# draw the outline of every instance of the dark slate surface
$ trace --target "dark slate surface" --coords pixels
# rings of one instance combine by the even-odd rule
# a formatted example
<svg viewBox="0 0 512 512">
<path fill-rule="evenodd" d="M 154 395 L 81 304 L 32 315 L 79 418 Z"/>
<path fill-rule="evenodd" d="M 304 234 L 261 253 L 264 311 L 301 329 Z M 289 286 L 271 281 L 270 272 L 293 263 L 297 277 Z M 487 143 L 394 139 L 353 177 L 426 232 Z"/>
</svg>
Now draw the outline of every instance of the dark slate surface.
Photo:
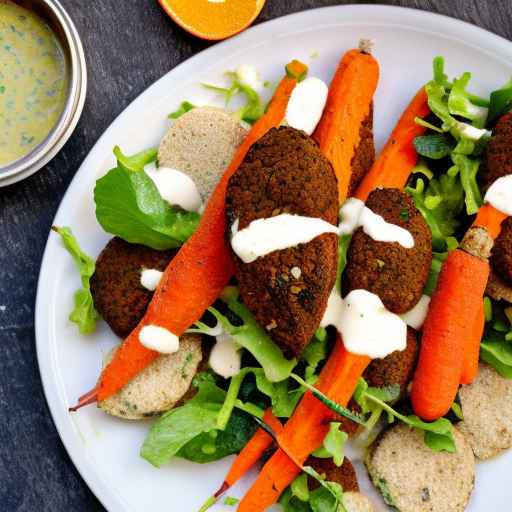
<svg viewBox="0 0 512 512">
<path fill-rule="evenodd" d="M 42 392 L 34 346 L 34 303 L 40 262 L 52 218 L 69 183 L 85 156 L 108 125 L 129 103 L 158 78 L 179 63 L 205 48 L 208 44 L 190 36 L 172 23 L 153 0 L 60 0 L 72 16 L 83 38 L 89 69 L 89 91 L 84 113 L 76 131 L 61 153 L 42 171 L 21 183 L 0 190 L 0 511 L 89 511 L 104 510 L 84 483 L 63 448 L 52 421 Z M 421 8 L 463 19 L 512 39 L 512 0 L 395 0 L 381 3 Z M 335 0 L 269 0 L 259 18 L 260 22 L 289 13 L 322 6 L 349 3 Z"/>
</svg>

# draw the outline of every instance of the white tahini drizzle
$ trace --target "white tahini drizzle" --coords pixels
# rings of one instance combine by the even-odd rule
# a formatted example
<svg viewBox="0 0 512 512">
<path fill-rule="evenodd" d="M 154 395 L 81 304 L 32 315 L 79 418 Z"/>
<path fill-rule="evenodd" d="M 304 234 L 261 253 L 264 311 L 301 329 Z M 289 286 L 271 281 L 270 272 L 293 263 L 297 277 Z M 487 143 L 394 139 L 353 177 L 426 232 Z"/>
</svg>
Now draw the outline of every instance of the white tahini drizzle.
<svg viewBox="0 0 512 512">
<path fill-rule="evenodd" d="M 497 210 L 509 216 L 512 216 L 512 174 L 498 178 L 490 187 L 485 194 L 484 201 L 492 206 Z"/>
<path fill-rule="evenodd" d="M 284 122 L 294 128 L 305 131 L 309 136 L 313 133 L 322 115 L 327 99 L 328 91 L 328 87 L 321 79 L 314 77 L 310 77 L 297 84 L 293 90 L 287 106 Z"/>
<path fill-rule="evenodd" d="M 147 269 L 145 268 L 141 270 L 140 282 L 142 286 L 150 291 L 155 291 L 161 279 L 163 272 L 156 269 Z"/>
<path fill-rule="evenodd" d="M 400 315 L 403 320 L 411 327 L 417 330 L 421 329 L 428 313 L 429 308 L 431 299 L 426 295 L 422 295 L 422 296 L 416 305 L 410 310 L 404 314 Z"/>
<path fill-rule="evenodd" d="M 185 210 L 190 211 L 199 211 L 202 205 L 201 197 L 194 181 L 185 173 L 175 169 L 164 167 L 156 168 L 156 166 L 147 165 L 144 169 L 146 173 L 153 181 L 163 199 L 172 205 L 179 206 Z"/>
<path fill-rule="evenodd" d="M 406 349 L 407 331 L 407 325 L 399 316 L 388 311 L 378 296 L 366 290 L 357 289 L 352 291 L 343 300 L 334 289 L 329 298 L 327 309 L 321 322 L 321 326 L 334 325 L 340 333 L 347 351 L 355 354 L 368 356 L 373 359 L 385 357 L 395 351 Z"/>
<path fill-rule="evenodd" d="M 248 263 L 255 261 L 259 257 L 264 256 L 274 251 L 294 247 L 300 244 L 309 242 L 318 236 L 325 233 L 337 233 L 339 228 L 321 219 L 289 214 L 281 214 L 273 217 L 254 220 L 245 228 L 238 232 L 238 220 L 233 223 L 231 245 L 233 250 L 243 262 Z"/>
<path fill-rule="evenodd" d="M 226 333 L 222 333 L 216 336 L 216 343 L 211 352 L 209 359 L 209 364 L 213 371 L 224 378 L 229 378 L 239 373 L 241 368 L 241 357 L 240 346 L 234 342 L 231 336 Z"/>
<path fill-rule="evenodd" d="M 382 216 L 375 214 L 372 210 L 365 206 L 363 202 L 356 198 L 349 198 L 343 205 L 340 210 L 341 222 L 339 226 L 339 235 L 352 234 L 358 227 L 362 227 L 363 231 L 374 240 L 384 242 L 397 242 L 405 248 L 410 248 L 414 247 L 414 239 L 409 231 L 397 225 L 386 222 Z"/>
<path fill-rule="evenodd" d="M 139 340 L 142 345 L 149 349 L 165 354 L 177 352 L 179 348 L 179 337 L 177 336 L 167 329 L 156 325 L 145 325 L 139 333 Z"/>
</svg>

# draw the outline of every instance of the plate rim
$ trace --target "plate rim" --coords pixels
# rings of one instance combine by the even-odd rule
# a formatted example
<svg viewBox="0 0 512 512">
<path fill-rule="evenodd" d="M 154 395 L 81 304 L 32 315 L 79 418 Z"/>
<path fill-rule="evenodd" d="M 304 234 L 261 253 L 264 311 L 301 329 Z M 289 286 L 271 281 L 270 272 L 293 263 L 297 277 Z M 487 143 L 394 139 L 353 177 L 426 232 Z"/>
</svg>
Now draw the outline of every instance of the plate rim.
<svg viewBox="0 0 512 512">
<path fill-rule="evenodd" d="M 91 148 L 69 184 L 57 208 L 52 224 L 60 217 L 69 199 L 69 191 L 77 185 L 89 164 L 98 158 L 111 134 L 120 123 L 134 111 L 138 110 L 155 95 L 159 85 L 162 81 L 187 79 L 187 71 L 201 62 L 207 63 L 211 56 L 239 47 L 258 46 L 258 37 L 289 22 L 299 24 L 306 21 L 315 13 L 322 13 L 327 18 L 347 14 L 347 21 L 342 23 L 336 22 L 324 23 L 333 25 L 374 24 L 377 19 L 380 25 L 405 27 L 419 32 L 438 33 L 443 29 L 449 31 L 449 37 L 477 47 L 483 52 L 492 53 L 494 57 L 504 60 L 507 53 L 512 58 L 512 42 L 494 33 L 465 21 L 445 15 L 423 10 L 398 6 L 367 4 L 351 4 L 316 8 L 285 15 L 256 25 L 237 35 L 203 50 L 171 69 L 142 92 L 116 116 Z M 40 266 L 35 303 L 35 338 L 38 367 L 45 397 L 55 427 L 70 459 L 90 490 L 107 510 L 133 510 L 132 506 L 102 479 L 100 471 L 92 465 L 81 447 L 76 445 L 75 432 L 68 428 L 69 414 L 59 391 L 58 377 L 53 375 L 51 370 L 55 362 L 51 349 L 45 346 L 44 341 L 49 329 L 50 318 L 45 318 L 45 283 L 52 247 L 52 237 L 48 236 Z M 307 23 L 310 30 L 321 23 Z M 368 16 L 365 21 L 361 16 Z"/>
</svg>

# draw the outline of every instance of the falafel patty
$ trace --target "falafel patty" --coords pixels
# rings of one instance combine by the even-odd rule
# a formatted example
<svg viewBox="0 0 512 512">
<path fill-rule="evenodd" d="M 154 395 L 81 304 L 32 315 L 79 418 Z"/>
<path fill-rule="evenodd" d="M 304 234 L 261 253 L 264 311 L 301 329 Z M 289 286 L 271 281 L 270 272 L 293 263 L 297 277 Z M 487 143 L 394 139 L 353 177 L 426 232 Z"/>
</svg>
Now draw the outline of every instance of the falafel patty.
<svg viewBox="0 0 512 512">
<path fill-rule="evenodd" d="M 486 155 L 484 179 L 485 183 L 485 188 L 487 188 L 499 178 L 507 175 L 512 174 L 512 112 L 501 117 L 496 124 L 493 135 L 487 146 Z"/>
<path fill-rule="evenodd" d="M 508 217 L 502 224 L 501 230 L 499 235 L 495 241 L 490 260 L 494 270 L 505 283 L 512 286 L 512 217 Z"/>
<path fill-rule="evenodd" d="M 360 140 L 358 145 L 354 152 L 354 155 L 351 161 L 351 175 L 348 192 L 348 197 L 353 196 L 363 178 L 373 164 L 375 159 L 375 151 L 373 131 L 373 101 L 369 112 L 361 125 L 359 133 Z"/>
<path fill-rule="evenodd" d="M 253 220 L 272 217 L 284 213 L 319 218 L 336 225 L 338 217 L 337 181 L 331 165 L 319 150 L 314 141 L 303 132 L 289 127 L 281 127 L 271 130 L 251 148 L 243 163 L 229 181 L 226 200 L 228 225 L 232 225 L 239 218 L 239 229 L 245 229 Z M 337 236 L 330 233 L 321 235 L 308 243 L 284 250 L 276 251 L 247 264 L 235 257 L 236 273 L 242 299 L 258 321 L 269 333 L 273 339 L 287 354 L 298 355 L 309 341 L 320 323 L 336 278 L 337 258 Z"/>
<path fill-rule="evenodd" d="M 111 328 L 114 333 L 122 338 L 128 336 L 143 316 L 152 297 L 153 293 L 142 286 L 140 282 L 141 270 L 144 268 L 162 270 L 163 272 L 178 250 L 174 249 L 161 251 L 136 244 L 131 244 L 115 236 L 107 244 L 100 254 L 96 262 L 96 269 L 90 281 L 91 292 L 95 308 Z"/>
<path fill-rule="evenodd" d="M 475 472 L 475 460 L 470 445 L 463 435 L 454 427 L 453 432 L 456 448 L 456 453 L 435 452 L 425 445 L 423 432 L 411 428 L 404 424 L 399 424 L 386 430 L 373 445 L 365 462 L 372 481 L 388 505 L 401 512 L 461 512 L 465 510 L 474 486 Z"/>
<path fill-rule="evenodd" d="M 458 427 L 466 436 L 476 456 L 480 459 L 486 459 L 496 455 L 512 446 L 512 380 L 500 376 L 491 366 L 481 363 L 479 367 L 479 373 L 477 378 L 473 383 L 461 386 L 459 393 L 460 402 L 464 419 Z"/>
<path fill-rule="evenodd" d="M 409 231 L 414 238 L 414 247 L 407 249 L 397 243 L 375 241 L 360 228 L 355 231 L 348 250 L 346 267 L 343 276 L 343 289 L 346 294 L 355 289 L 365 289 L 379 296 L 387 309 L 396 314 L 402 314 L 413 308 L 420 299 L 430 271 L 432 259 L 432 236 L 429 227 L 409 196 L 398 189 L 376 189 L 369 195 L 366 205 L 375 213 L 382 216 L 386 222 L 397 225 Z"/>
<path fill-rule="evenodd" d="M 412 379 L 416 365 L 418 352 L 417 332 L 409 326 L 407 329 L 407 344 L 405 349 L 401 351 L 396 351 L 381 359 L 374 359 L 367 368 L 363 374 L 363 376 L 369 385 L 373 387 L 381 387 L 399 384 L 400 388 L 400 396 L 404 396 L 407 386 Z"/>
<path fill-rule="evenodd" d="M 359 487 L 356 472 L 354 467 L 348 458 L 344 456 L 342 465 L 340 467 L 336 466 L 331 458 L 319 458 L 311 456 L 306 460 L 305 466 L 312 466 L 314 470 L 328 481 L 335 482 L 341 485 L 344 491 L 351 492 L 359 492 Z M 318 488 L 320 484 L 317 480 L 311 477 L 308 477 L 308 485 L 311 490 Z"/>
</svg>

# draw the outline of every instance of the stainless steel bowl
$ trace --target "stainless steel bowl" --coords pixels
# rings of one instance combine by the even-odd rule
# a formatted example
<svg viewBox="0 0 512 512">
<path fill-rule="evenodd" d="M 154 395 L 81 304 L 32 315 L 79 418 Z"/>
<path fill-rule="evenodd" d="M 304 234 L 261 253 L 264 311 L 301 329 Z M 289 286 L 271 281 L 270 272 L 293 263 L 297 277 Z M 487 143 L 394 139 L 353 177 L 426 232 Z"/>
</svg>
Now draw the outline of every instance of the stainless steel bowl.
<svg viewBox="0 0 512 512">
<path fill-rule="evenodd" d="M 87 86 L 87 75 L 85 58 L 82 44 L 79 35 L 73 22 L 58 0 L 12 0 L 16 3 L 36 13 L 46 21 L 59 39 L 64 53 L 68 78 L 68 92 L 65 107 L 57 123 L 43 141 L 25 156 L 5 166 L 0 166 L 0 187 L 14 183 L 31 175 L 40 169 L 54 157 L 69 138 L 77 124 L 83 109 Z"/>
</svg>

